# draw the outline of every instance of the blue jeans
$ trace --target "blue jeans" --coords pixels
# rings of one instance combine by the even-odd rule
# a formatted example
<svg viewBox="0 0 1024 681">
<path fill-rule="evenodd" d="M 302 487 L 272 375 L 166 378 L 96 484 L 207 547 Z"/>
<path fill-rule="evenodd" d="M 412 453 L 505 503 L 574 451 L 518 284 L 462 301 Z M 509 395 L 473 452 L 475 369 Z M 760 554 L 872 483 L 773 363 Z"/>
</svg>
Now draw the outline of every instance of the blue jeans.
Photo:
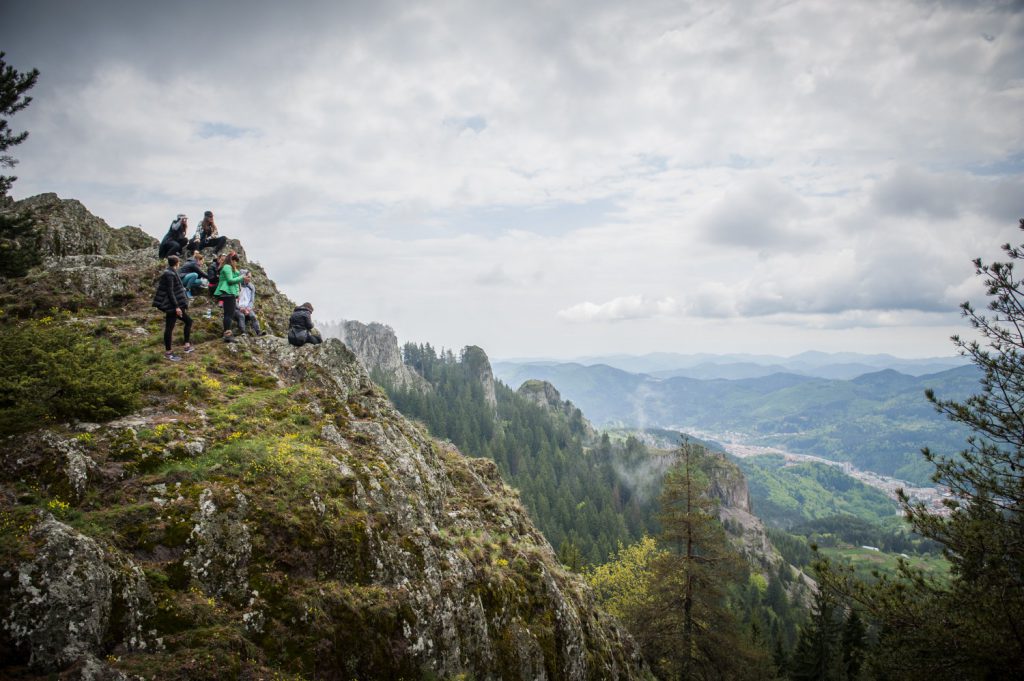
<svg viewBox="0 0 1024 681">
<path fill-rule="evenodd" d="M 190 291 L 201 289 L 201 284 L 199 281 L 200 275 L 194 272 L 189 272 L 182 276 L 181 278 L 183 286 Z"/>
</svg>

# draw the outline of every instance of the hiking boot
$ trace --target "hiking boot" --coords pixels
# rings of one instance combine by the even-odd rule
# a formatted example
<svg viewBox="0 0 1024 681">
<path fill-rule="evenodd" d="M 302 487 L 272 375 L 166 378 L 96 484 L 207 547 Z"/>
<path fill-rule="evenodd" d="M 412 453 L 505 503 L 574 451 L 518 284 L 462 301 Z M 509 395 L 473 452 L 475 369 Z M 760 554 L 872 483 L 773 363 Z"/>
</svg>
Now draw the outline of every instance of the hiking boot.
<svg viewBox="0 0 1024 681">
<path fill-rule="evenodd" d="M 230 333 L 223 335 L 223 342 L 228 343 L 232 343 L 236 342 L 236 339 Z"/>
<path fill-rule="evenodd" d="M 195 347 L 191 345 L 189 345 L 184 348 L 183 353 L 186 354 L 190 354 L 194 352 L 195 351 Z"/>
<path fill-rule="evenodd" d="M 181 361 L 182 358 L 172 353 L 165 353 L 164 356 L 166 360 L 177 362 L 177 361 Z"/>
</svg>

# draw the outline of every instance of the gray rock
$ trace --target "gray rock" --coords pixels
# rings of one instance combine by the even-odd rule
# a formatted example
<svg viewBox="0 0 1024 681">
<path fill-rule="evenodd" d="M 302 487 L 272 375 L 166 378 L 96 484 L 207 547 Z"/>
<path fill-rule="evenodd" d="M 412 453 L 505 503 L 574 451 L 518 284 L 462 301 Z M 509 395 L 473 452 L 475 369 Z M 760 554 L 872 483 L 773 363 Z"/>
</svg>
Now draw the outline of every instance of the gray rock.
<svg viewBox="0 0 1024 681">
<path fill-rule="evenodd" d="M 339 324 L 325 324 L 320 328 L 326 336 L 339 338 L 350 348 L 367 370 L 379 372 L 398 388 L 427 392 L 432 389 L 424 378 L 404 364 L 396 335 L 390 326 L 375 322 L 368 324 L 350 320 Z"/>
<path fill-rule="evenodd" d="M 194 517 L 195 524 L 190 535 L 188 556 L 185 562 L 189 568 L 192 580 L 200 586 L 206 594 L 238 601 L 248 593 L 248 567 L 252 550 L 250 531 L 246 521 L 248 503 L 246 498 L 236 487 L 229 493 L 223 491 L 218 495 L 221 505 L 220 509 L 215 499 L 214 489 L 206 487 L 199 497 L 199 507 Z"/>
<path fill-rule="evenodd" d="M 121 638 L 129 650 L 142 650 L 147 646 L 143 633 L 143 624 L 152 607 L 152 598 L 141 570 L 128 558 L 101 546 L 94 540 L 49 517 L 32 530 L 31 537 L 42 545 L 33 560 L 18 567 L 17 581 L 10 595 L 10 609 L 3 621 L 3 627 L 16 645 L 28 649 L 30 666 L 43 671 L 55 671 L 66 667 L 84 656 L 98 653 L 105 638 L 111 635 Z M 112 622 L 111 613 L 115 610 L 124 614 L 118 622 Z"/>
</svg>

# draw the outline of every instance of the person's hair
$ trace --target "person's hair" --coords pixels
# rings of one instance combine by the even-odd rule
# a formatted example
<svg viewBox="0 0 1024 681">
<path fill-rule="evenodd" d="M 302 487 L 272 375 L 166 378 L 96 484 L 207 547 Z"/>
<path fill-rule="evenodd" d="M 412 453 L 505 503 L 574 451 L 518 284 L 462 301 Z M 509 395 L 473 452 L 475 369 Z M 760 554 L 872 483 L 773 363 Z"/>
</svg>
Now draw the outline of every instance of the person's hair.
<svg viewBox="0 0 1024 681">
<path fill-rule="evenodd" d="M 311 303 L 307 302 L 304 302 L 300 307 L 304 308 L 311 312 L 312 312 L 314 308 L 313 307 Z"/>
<path fill-rule="evenodd" d="M 180 262 L 180 258 L 176 255 L 171 254 L 167 258 L 168 266 L 172 268 L 176 268 Z"/>
<path fill-rule="evenodd" d="M 194 258 L 197 260 L 204 261 L 205 259 L 201 251 L 197 250 L 196 250 L 194 254 Z"/>
<path fill-rule="evenodd" d="M 240 259 L 236 251 L 231 251 L 228 255 L 227 257 L 229 261 L 233 261 L 234 262 L 239 260 Z"/>
</svg>

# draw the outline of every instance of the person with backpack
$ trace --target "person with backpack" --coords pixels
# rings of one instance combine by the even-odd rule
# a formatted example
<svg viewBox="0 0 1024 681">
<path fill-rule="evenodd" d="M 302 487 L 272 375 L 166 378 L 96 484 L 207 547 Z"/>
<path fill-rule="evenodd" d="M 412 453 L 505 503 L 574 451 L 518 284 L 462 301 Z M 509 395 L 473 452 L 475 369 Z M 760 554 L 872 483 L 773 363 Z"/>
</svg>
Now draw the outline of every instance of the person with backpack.
<svg viewBox="0 0 1024 681">
<path fill-rule="evenodd" d="M 162 259 L 172 255 L 184 254 L 189 242 L 187 235 L 187 216 L 179 213 L 171 224 L 168 232 L 161 241 L 158 252 L 158 257 Z"/>
<path fill-rule="evenodd" d="M 306 343 L 315 344 L 323 343 L 320 335 L 314 328 L 311 317 L 313 310 L 312 304 L 307 302 L 295 308 L 289 320 L 288 342 L 295 347 L 300 347 Z"/>
<path fill-rule="evenodd" d="M 179 317 L 184 323 L 184 354 L 192 353 L 194 349 L 190 342 L 192 320 L 187 311 L 189 302 L 183 285 L 177 271 L 180 260 L 177 255 L 169 255 L 167 259 L 168 268 L 160 275 L 154 297 L 151 305 L 165 313 L 165 325 L 164 334 L 165 358 L 171 361 L 180 361 L 181 357 L 171 351 L 173 331 Z"/>
<path fill-rule="evenodd" d="M 250 273 L 246 270 L 242 270 L 243 278 L 240 286 L 236 313 L 235 318 L 242 334 L 247 335 L 247 326 L 256 335 L 261 336 L 266 334 L 261 329 L 254 309 L 256 292 L 251 280 Z"/>
<path fill-rule="evenodd" d="M 207 272 L 204 268 L 205 263 L 203 254 L 197 251 L 192 258 L 179 268 L 179 274 L 188 295 L 192 297 L 194 293 L 201 290 L 208 285 Z"/>
<path fill-rule="evenodd" d="M 230 251 L 218 273 L 218 283 L 213 296 L 222 302 L 223 308 L 223 341 L 229 343 L 234 341 L 231 329 L 235 316 L 237 300 L 241 282 L 243 277 L 239 270 L 239 255 L 234 251 Z"/>
<path fill-rule="evenodd" d="M 222 249 L 225 245 L 227 240 L 226 236 L 219 236 L 212 211 L 208 210 L 204 214 L 204 218 L 197 228 L 196 233 L 190 246 L 190 250 L 197 251 L 210 247 L 214 248 L 214 254 L 219 254 Z"/>
</svg>

